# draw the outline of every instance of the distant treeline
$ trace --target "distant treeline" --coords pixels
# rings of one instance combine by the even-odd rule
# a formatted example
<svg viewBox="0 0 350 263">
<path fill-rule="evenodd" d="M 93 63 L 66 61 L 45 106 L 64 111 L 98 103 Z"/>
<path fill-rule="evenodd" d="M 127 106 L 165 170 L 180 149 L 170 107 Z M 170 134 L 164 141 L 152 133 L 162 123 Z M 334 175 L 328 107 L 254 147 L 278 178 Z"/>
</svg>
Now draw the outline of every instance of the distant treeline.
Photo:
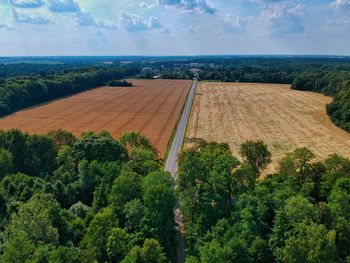
<svg viewBox="0 0 350 263">
<path fill-rule="evenodd" d="M 127 76 L 135 75 L 140 70 L 135 67 L 127 67 L 115 68 L 111 67 L 107 68 L 99 67 L 100 68 L 92 67 L 68 72 L 64 74 L 52 74 L 44 76 L 28 76 L 0 79 L 0 117 L 18 110 L 54 99 L 73 94 L 82 91 L 104 85 L 109 81 L 113 79 L 121 79 Z"/>
</svg>

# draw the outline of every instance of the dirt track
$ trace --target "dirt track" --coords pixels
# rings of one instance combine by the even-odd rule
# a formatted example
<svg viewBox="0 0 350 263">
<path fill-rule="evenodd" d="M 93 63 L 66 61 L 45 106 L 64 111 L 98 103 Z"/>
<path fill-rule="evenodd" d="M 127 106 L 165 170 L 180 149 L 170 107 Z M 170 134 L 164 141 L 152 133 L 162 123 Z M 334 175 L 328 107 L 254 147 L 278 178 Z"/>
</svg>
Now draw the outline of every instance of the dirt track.
<svg viewBox="0 0 350 263">
<path fill-rule="evenodd" d="M 134 87 L 104 87 L 88 91 L 66 98 L 54 101 L 44 105 L 21 111 L 0 119 L 0 129 L 18 128 L 31 134 L 43 134 L 54 129 L 61 128 L 72 132 L 77 136 L 86 131 L 95 131 L 108 130 L 115 138 L 124 132 L 139 131 L 146 135 L 154 144 L 159 151 L 160 156 L 164 156 L 170 136 L 177 121 L 188 92 L 191 85 L 191 81 L 179 80 L 133 80 Z"/>
<path fill-rule="evenodd" d="M 325 105 L 330 102 L 331 98 L 315 93 L 290 90 L 288 85 L 259 84 L 245 83 L 215 83 L 203 82 L 198 85 L 196 96 L 187 135 L 188 146 L 193 142 L 193 138 L 201 138 L 211 141 L 228 142 L 235 156 L 239 157 L 239 147 L 242 142 L 250 139 L 254 140 L 261 139 L 265 141 L 273 155 L 273 163 L 268 169 L 269 173 L 276 169 L 279 159 L 289 152 L 298 147 L 308 147 L 318 156 L 322 158 L 334 152 L 350 158 L 350 134 L 336 127 L 330 120 L 325 111 Z"/>
</svg>

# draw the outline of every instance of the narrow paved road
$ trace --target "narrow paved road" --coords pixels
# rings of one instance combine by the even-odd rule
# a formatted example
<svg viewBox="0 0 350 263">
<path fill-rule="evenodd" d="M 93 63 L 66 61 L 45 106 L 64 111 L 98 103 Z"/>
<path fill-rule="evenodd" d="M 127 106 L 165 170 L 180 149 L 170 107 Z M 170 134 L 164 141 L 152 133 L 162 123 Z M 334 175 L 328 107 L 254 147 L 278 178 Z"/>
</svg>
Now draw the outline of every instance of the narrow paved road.
<svg viewBox="0 0 350 263">
<path fill-rule="evenodd" d="M 182 147 L 187 125 L 189 118 L 197 84 L 197 80 L 195 79 L 189 92 L 184 109 L 182 113 L 181 118 L 178 124 L 177 130 L 174 138 L 172 144 L 166 163 L 165 168 L 166 171 L 170 172 L 171 176 L 176 179 L 178 164 L 178 158 Z M 177 263 L 185 263 L 185 243 L 183 227 L 182 217 L 179 206 L 177 203 L 174 214 L 175 218 L 175 222 L 178 228 L 177 235 Z"/>
<path fill-rule="evenodd" d="M 188 95 L 184 110 L 183 111 L 181 118 L 178 124 L 177 130 L 174 138 L 172 144 L 166 163 L 165 168 L 166 171 L 169 171 L 174 179 L 176 178 L 176 175 L 178 163 L 178 157 L 181 151 L 182 146 L 185 135 L 187 125 L 190 114 L 197 83 L 197 80 L 193 80 L 192 86 Z"/>
</svg>

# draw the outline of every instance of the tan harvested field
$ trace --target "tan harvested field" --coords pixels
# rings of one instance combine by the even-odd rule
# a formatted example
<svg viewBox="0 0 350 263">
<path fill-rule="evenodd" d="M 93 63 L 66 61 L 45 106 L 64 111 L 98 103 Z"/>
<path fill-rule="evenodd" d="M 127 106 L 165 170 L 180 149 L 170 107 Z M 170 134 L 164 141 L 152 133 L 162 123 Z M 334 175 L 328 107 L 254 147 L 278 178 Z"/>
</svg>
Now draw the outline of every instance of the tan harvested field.
<svg viewBox="0 0 350 263">
<path fill-rule="evenodd" d="M 128 87 L 103 87 L 77 94 L 66 98 L 53 101 L 44 105 L 21 111 L 0 119 L 0 129 L 7 130 L 13 128 L 17 128 L 32 134 L 44 134 L 54 129 L 61 128 L 73 132 L 76 136 L 80 136 L 82 132 L 89 131 L 97 131 L 106 130 L 116 137 L 125 132 L 138 131 L 146 135 L 154 144 L 158 150 L 161 157 L 164 157 L 168 143 L 181 111 L 191 85 L 191 81 L 181 80 L 132 80 L 134 86 L 130 88 Z"/>
<path fill-rule="evenodd" d="M 266 172 L 273 172 L 278 166 L 278 161 L 287 153 L 298 147 L 309 147 L 319 158 L 323 158 L 334 152 L 350 158 L 350 134 L 336 127 L 327 116 L 325 109 L 325 105 L 330 102 L 331 98 L 316 93 L 291 90 L 288 85 L 241 83 L 220 83 L 202 82 L 198 86 L 187 134 L 187 146 L 189 146 L 198 138 L 214 141 L 225 142 L 229 144 L 235 156 L 239 157 L 239 146 L 243 141 L 261 139 L 267 144 L 273 156 L 273 163 Z"/>
</svg>

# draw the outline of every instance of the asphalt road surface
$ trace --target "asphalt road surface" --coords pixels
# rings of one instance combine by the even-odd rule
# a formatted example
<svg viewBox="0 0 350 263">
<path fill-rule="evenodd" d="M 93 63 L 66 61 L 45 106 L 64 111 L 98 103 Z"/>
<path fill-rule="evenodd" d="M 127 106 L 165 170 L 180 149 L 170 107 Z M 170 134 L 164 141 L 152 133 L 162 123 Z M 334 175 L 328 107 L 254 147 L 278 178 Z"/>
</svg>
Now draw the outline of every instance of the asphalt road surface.
<svg viewBox="0 0 350 263">
<path fill-rule="evenodd" d="M 172 144 L 166 163 L 165 168 L 165 170 L 170 172 L 172 177 L 175 179 L 178 165 L 178 158 L 181 151 L 182 146 L 185 135 L 187 125 L 190 114 L 193 101 L 195 93 L 197 82 L 197 80 L 194 80 L 186 101 L 185 107 L 182 114 L 181 118 L 178 124 L 177 130 L 174 138 Z"/>
<path fill-rule="evenodd" d="M 181 118 L 178 124 L 176 133 L 174 138 L 172 144 L 166 163 L 165 168 L 166 171 L 170 172 L 171 175 L 175 180 L 177 175 L 178 162 L 178 158 L 182 147 L 187 125 L 189 118 L 197 84 L 197 80 L 195 79 L 192 84 L 192 86 L 188 95 L 184 109 L 182 113 Z M 185 243 L 183 222 L 181 213 L 178 203 L 174 210 L 175 222 L 177 226 L 177 259 L 177 263 L 185 263 Z"/>
</svg>

